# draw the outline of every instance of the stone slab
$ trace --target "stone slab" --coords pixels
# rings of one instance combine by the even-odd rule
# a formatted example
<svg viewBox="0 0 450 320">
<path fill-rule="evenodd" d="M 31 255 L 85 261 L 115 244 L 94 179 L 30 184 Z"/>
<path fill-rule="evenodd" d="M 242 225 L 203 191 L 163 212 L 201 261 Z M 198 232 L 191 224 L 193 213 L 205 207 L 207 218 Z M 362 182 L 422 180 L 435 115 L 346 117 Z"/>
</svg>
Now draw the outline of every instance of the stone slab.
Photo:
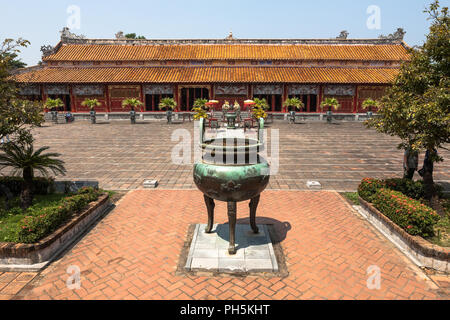
<svg viewBox="0 0 450 320">
<path fill-rule="evenodd" d="M 196 224 L 185 267 L 185 271 L 210 271 L 224 273 L 270 272 L 278 272 L 278 265 L 268 230 L 266 225 L 258 225 L 259 230 L 259 234 L 254 234 L 249 225 L 241 224 L 236 224 L 236 245 L 237 251 L 235 255 L 228 254 L 229 234 L 228 224 L 215 224 L 211 233 L 205 233 L 206 224 Z"/>
</svg>

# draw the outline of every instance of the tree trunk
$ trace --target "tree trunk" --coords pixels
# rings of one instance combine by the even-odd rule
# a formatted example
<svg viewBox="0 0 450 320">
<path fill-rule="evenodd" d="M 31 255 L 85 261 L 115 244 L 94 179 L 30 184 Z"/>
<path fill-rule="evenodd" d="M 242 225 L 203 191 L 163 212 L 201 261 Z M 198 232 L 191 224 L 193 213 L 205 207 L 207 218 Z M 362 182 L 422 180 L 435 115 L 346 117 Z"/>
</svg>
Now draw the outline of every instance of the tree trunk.
<svg viewBox="0 0 450 320">
<path fill-rule="evenodd" d="M 423 178 L 424 184 L 424 193 L 425 199 L 429 201 L 429 206 L 435 210 L 441 216 L 445 215 L 445 211 L 439 201 L 439 199 L 434 183 L 433 177 L 433 173 L 432 168 L 430 171 L 430 166 L 425 165 L 424 168 Z"/>
<path fill-rule="evenodd" d="M 23 170 L 23 175 L 24 183 L 20 197 L 21 204 L 21 208 L 25 210 L 25 209 L 29 208 L 32 204 L 33 198 L 33 169 L 28 167 Z"/>
<path fill-rule="evenodd" d="M 10 204 L 10 202 L 14 197 L 10 190 L 9 189 L 6 185 L 0 184 L 0 190 L 5 196 L 5 210 L 9 210 L 10 208 L 9 202 Z"/>
</svg>

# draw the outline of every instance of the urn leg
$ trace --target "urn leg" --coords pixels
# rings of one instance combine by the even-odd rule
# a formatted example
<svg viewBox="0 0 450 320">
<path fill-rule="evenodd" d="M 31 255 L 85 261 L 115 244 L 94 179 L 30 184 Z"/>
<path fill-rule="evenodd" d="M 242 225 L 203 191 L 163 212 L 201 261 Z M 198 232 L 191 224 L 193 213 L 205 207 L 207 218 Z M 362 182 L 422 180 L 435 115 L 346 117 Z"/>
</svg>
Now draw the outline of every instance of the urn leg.
<svg viewBox="0 0 450 320">
<path fill-rule="evenodd" d="M 232 201 L 227 202 L 228 207 L 228 211 L 229 229 L 229 246 L 228 250 L 229 254 L 233 255 L 236 254 L 235 241 L 235 235 L 236 219 L 236 215 L 237 207 L 236 202 Z"/>
<path fill-rule="evenodd" d="M 257 209 L 260 199 L 260 195 L 257 196 L 253 198 L 252 198 L 249 204 L 250 210 L 250 224 L 252 229 L 255 234 L 259 233 L 259 230 L 256 224 L 256 213 Z"/>
<path fill-rule="evenodd" d="M 213 226 L 214 222 L 214 212 L 215 204 L 213 199 L 205 195 L 204 194 L 204 198 L 207 209 L 208 215 L 208 222 L 207 226 L 205 230 L 206 233 L 211 233 L 212 231 Z"/>
</svg>

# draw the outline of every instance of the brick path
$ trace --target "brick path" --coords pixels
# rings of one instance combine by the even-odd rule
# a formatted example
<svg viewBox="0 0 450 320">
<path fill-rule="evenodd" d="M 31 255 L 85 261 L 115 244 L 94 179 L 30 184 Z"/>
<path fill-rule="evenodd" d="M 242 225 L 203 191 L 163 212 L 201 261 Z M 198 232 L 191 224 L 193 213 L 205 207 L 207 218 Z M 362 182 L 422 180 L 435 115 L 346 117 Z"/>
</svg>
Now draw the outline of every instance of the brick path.
<svg viewBox="0 0 450 320">
<path fill-rule="evenodd" d="M 58 124 L 46 123 L 44 127 L 36 130 L 36 143 L 51 146 L 51 151 L 60 152 L 68 170 L 67 179 L 95 179 L 100 181 L 101 187 L 112 190 L 130 190 L 140 188 L 144 180 L 150 178 L 159 180 L 161 189 L 195 189 L 192 177 L 192 165 L 177 165 L 170 162 L 172 149 L 178 142 L 171 142 L 172 132 L 176 129 L 187 129 L 193 136 L 193 122 L 168 125 L 163 122 L 151 122 L 139 123 L 133 126 L 127 121 L 112 121 L 92 125 L 85 121 L 78 121 L 71 124 Z M 325 190 L 355 191 L 362 178 L 369 176 L 382 178 L 402 176 L 402 152 L 396 149 L 397 139 L 366 129 L 362 123 L 352 122 L 343 122 L 335 125 L 313 122 L 291 125 L 280 121 L 268 126 L 280 130 L 280 172 L 271 178 L 269 189 L 296 190 L 306 190 L 306 180 L 319 180 Z M 435 179 L 444 181 L 450 189 L 450 161 L 435 165 Z M 450 152 L 443 150 L 441 155 L 448 160 L 450 156 Z M 423 160 L 423 154 L 420 160 L 421 165 Z"/>
<path fill-rule="evenodd" d="M 25 288 L 18 292 L 33 274 L 20 275 L 21 279 L 13 279 L 18 274 L 6 273 L 0 275 L 0 298 L 22 299 L 251 299 L 448 299 L 448 287 L 437 291 L 437 286 L 364 220 L 354 213 L 349 205 L 336 192 L 267 191 L 262 195 L 257 223 L 272 223 L 285 254 L 289 275 L 284 278 L 268 278 L 256 277 L 234 278 L 229 276 L 213 277 L 205 275 L 189 276 L 174 275 L 189 224 L 206 222 L 206 215 L 201 193 L 197 191 L 179 190 L 134 190 L 119 201 L 118 206 L 65 255 L 33 279 Z M 71 264 L 81 268 L 81 290 L 70 290 L 66 287 L 67 269 Z M 366 285 L 367 267 L 375 265 L 381 269 L 381 290 L 369 290 Z M 226 221 L 225 203 L 217 203 L 216 222 L 221 223 Z M 240 203 L 238 207 L 238 218 L 247 220 L 248 210 L 246 203 Z M 445 275 L 441 280 L 448 284 Z"/>
</svg>

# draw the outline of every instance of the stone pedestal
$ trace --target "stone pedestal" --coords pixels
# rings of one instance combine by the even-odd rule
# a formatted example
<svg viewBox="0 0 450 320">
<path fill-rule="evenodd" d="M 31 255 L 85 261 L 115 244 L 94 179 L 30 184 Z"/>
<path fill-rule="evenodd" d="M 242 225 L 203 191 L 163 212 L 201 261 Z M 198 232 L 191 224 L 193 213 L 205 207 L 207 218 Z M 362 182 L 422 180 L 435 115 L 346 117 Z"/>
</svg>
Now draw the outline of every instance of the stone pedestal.
<svg viewBox="0 0 450 320">
<path fill-rule="evenodd" d="M 232 255 L 228 254 L 229 236 L 229 229 L 227 224 L 214 225 L 211 233 L 205 233 L 206 224 L 197 224 L 195 229 L 185 268 L 186 271 L 204 271 L 226 273 L 248 273 L 267 272 L 271 273 L 278 272 L 278 265 L 268 230 L 267 225 L 258 225 L 259 233 L 255 234 L 249 225 L 245 224 L 240 224 L 236 225 L 236 254 Z"/>
</svg>

